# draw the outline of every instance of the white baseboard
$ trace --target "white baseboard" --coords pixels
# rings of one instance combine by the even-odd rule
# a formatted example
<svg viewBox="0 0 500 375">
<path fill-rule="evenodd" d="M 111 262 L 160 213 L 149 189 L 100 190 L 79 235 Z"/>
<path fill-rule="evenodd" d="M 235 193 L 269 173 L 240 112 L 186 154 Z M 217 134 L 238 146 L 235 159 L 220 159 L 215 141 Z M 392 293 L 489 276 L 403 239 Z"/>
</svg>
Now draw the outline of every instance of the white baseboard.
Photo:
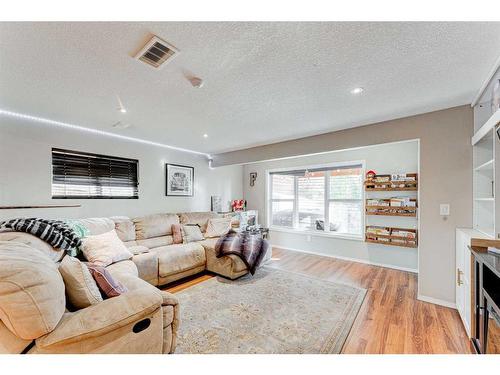
<svg viewBox="0 0 500 375">
<path fill-rule="evenodd" d="M 372 262 L 367 260 L 355 258 L 346 257 L 335 255 L 320 253 L 304 250 L 275 245 L 270 246 L 286 250 L 304 253 L 331 258 L 349 261 L 381 267 L 394 269 L 407 272 L 418 273 L 417 269 L 408 268 L 387 264 Z"/>
<path fill-rule="evenodd" d="M 435 304 L 451 308 L 456 309 L 456 304 L 451 302 L 431 297 L 425 296 L 418 294 L 417 297 L 417 299 L 421 301 Z"/>
</svg>

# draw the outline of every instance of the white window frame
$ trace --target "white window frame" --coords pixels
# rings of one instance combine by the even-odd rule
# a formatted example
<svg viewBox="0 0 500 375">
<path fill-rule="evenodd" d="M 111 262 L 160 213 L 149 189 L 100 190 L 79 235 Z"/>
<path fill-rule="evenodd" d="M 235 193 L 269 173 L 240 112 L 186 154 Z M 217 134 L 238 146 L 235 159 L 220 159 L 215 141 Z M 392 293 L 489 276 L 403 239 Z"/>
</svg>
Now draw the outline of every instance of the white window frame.
<svg viewBox="0 0 500 375">
<path fill-rule="evenodd" d="M 361 165 L 361 172 L 363 177 L 365 174 L 365 160 L 357 160 L 355 161 L 337 162 L 322 164 L 294 166 L 289 167 L 272 169 L 266 170 L 266 223 L 270 230 L 281 232 L 326 237 L 331 237 L 364 241 L 363 229 L 365 226 L 365 190 L 363 185 L 361 199 L 361 220 L 362 226 L 360 234 L 339 233 L 330 231 L 330 227 L 326 223 L 329 223 L 329 210 L 330 202 L 345 202 L 358 201 L 358 199 L 330 199 L 330 179 L 325 174 L 325 192 L 324 197 L 325 201 L 324 206 L 325 210 L 325 230 L 321 231 L 298 229 L 298 180 L 294 179 L 294 199 L 272 199 L 272 186 L 271 173 L 280 172 L 292 171 L 300 169 L 334 168 L 343 167 L 348 167 L 356 165 Z M 293 228 L 272 225 L 272 203 L 282 201 L 293 202 Z"/>
</svg>

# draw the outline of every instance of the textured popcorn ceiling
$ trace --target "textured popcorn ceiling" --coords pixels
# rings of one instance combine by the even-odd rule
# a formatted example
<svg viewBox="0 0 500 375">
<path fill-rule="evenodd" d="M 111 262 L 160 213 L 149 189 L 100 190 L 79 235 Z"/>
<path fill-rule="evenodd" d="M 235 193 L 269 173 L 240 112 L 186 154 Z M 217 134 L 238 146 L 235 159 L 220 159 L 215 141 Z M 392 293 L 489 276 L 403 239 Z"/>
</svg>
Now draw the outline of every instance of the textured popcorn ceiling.
<svg viewBox="0 0 500 375">
<path fill-rule="evenodd" d="M 500 53 L 500 23 L 177 23 L 0 23 L 0 109 L 24 113 L 205 152 L 213 153 L 280 141 L 470 103 Z M 147 41 L 152 32 L 180 49 L 181 54 L 161 70 L 156 70 L 130 57 Z M 194 89 L 184 76 L 190 74 L 203 78 L 206 82 L 201 89 Z M 366 89 L 362 96 L 353 96 L 348 92 L 359 85 Z M 128 111 L 125 115 L 118 112 L 117 93 Z M 128 129 L 116 129 L 111 126 L 118 121 L 132 124 Z"/>
</svg>

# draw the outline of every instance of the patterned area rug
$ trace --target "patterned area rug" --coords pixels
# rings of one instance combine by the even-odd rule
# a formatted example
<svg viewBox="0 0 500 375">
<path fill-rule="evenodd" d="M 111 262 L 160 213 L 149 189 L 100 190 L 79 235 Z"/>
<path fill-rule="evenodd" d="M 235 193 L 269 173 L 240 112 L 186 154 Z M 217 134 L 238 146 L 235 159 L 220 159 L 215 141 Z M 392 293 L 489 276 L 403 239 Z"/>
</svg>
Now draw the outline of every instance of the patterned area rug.
<svg viewBox="0 0 500 375">
<path fill-rule="evenodd" d="M 184 290 L 176 294 L 180 301 L 181 317 L 176 353 L 306 353 L 339 353 L 345 341 L 363 301 L 366 290 L 309 277 L 265 266 L 259 269 L 253 277 L 249 275 L 234 281 L 216 277 Z"/>
</svg>

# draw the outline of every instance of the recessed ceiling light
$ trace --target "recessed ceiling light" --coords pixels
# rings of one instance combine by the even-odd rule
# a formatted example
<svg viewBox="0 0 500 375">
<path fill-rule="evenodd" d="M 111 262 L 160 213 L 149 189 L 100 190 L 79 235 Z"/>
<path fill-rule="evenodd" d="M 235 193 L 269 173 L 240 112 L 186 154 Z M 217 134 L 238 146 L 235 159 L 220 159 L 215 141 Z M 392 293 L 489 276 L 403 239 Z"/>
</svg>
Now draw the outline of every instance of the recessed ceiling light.
<svg viewBox="0 0 500 375">
<path fill-rule="evenodd" d="M 204 133 L 206 134 L 203 134 L 204 139 L 205 138 L 208 138 L 208 134 Z"/>
<path fill-rule="evenodd" d="M 361 94 L 364 90 L 365 89 L 361 87 L 357 87 L 351 90 L 351 94 L 356 95 Z"/>
</svg>

